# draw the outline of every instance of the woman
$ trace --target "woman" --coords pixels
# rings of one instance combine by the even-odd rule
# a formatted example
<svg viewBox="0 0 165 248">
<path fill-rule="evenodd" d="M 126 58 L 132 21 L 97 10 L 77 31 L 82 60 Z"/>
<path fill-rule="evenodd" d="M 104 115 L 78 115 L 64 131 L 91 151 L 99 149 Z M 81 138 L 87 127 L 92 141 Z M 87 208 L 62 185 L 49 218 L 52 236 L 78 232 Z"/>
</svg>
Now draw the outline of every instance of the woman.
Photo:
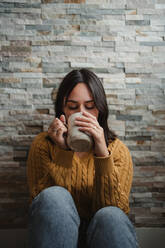
<svg viewBox="0 0 165 248">
<path fill-rule="evenodd" d="M 30 208 L 29 225 L 29 247 L 34 248 L 59 248 L 63 247 L 72 248 L 78 247 L 78 242 L 82 247 L 113 248 L 132 248 L 137 247 L 136 236 L 134 229 L 126 214 L 129 212 L 129 195 L 132 181 L 133 169 L 131 157 L 127 147 L 123 144 L 109 128 L 107 123 L 108 113 L 108 109 L 104 90 L 100 80 L 94 73 L 86 69 L 71 71 L 63 80 L 58 91 L 55 104 L 55 109 L 56 117 L 50 126 L 47 132 L 42 133 L 37 136 L 33 142 L 29 153 L 28 162 L 28 180 L 32 203 Z M 82 112 L 83 117 L 77 117 L 75 123 L 79 128 L 80 131 L 90 133 L 94 141 L 94 148 L 89 152 L 75 152 L 69 149 L 66 139 L 67 135 L 67 121 L 70 115 L 76 112 Z M 84 239 L 87 246 L 84 243 Z"/>
</svg>

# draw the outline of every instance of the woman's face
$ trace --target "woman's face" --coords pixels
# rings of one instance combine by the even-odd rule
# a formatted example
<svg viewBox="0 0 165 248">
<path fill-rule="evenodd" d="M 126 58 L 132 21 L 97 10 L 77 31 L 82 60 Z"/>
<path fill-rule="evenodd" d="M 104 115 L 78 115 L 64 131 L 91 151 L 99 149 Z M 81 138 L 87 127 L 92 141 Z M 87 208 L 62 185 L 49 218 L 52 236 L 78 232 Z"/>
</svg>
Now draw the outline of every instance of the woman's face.
<svg viewBox="0 0 165 248">
<path fill-rule="evenodd" d="M 70 94 L 66 103 L 63 110 L 67 121 L 69 117 L 73 113 L 85 111 L 90 113 L 96 117 L 98 120 L 98 116 L 99 112 L 95 105 L 93 97 L 90 90 L 89 89 L 86 84 L 82 83 L 78 83 L 73 89 Z"/>
</svg>

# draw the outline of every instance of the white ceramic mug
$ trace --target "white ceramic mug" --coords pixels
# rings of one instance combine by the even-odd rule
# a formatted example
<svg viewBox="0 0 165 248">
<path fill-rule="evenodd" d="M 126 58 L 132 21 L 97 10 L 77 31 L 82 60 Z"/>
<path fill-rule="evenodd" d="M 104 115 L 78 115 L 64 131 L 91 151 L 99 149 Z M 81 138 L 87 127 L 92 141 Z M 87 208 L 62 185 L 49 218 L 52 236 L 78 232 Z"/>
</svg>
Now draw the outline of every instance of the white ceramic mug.
<svg viewBox="0 0 165 248">
<path fill-rule="evenodd" d="M 79 112 L 72 114 L 68 119 L 68 130 L 67 143 L 71 150 L 78 152 L 86 152 L 90 150 L 92 148 L 93 144 L 93 140 L 90 134 L 84 132 L 79 130 L 79 127 L 75 125 L 75 118 L 79 116 L 82 116 L 82 113 L 80 112 Z"/>
</svg>

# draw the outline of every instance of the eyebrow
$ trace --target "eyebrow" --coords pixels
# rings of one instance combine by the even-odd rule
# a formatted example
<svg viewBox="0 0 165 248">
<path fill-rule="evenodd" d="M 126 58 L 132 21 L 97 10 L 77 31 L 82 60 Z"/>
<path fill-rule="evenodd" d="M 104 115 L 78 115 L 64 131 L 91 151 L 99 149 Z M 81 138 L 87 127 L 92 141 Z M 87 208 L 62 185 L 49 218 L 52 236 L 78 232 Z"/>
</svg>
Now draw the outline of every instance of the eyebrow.
<svg viewBox="0 0 165 248">
<path fill-rule="evenodd" d="M 67 100 L 67 102 L 77 103 L 77 101 L 73 100 Z M 85 103 L 95 102 L 93 101 L 95 100 L 87 100 L 89 101 L 85 101 Z"/>
</svg>

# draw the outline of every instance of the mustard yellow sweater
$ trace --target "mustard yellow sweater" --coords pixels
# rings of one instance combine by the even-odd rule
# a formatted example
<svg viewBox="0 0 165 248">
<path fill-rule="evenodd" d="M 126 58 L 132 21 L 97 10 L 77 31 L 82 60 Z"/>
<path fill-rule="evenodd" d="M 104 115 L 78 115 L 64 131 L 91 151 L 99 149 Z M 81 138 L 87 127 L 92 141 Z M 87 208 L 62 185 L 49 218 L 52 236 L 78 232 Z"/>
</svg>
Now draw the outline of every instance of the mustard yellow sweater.
<svg viewBox="0 0 165 248">
<path fill-rule="evenodd" d="M 129 211 L 129 195 L 131 187 L 133 171 L 132 160 L 128 148 L 118 139 L 109 144 L 108 148 L 110 152 L 110 157 L 95 157 L 91 151 L 89 154 L 82 158 L 80 158 L 72 151 L 66 151 L 61 149 L 52 142 L 48 137 L 47 132 L 43 132 L 36 137 L 32 143 L 27 162 L 27 171 L 29 188 L 30 190 L 31 200 L 45 188 L 56 185 L 64 187 L 71 193 L 77 207 L 79 213 L 82 218 L 91 218 L 97 210 L 106 206 L 116 206 L 123 210 L 127 214 Z"/>
</svg>

